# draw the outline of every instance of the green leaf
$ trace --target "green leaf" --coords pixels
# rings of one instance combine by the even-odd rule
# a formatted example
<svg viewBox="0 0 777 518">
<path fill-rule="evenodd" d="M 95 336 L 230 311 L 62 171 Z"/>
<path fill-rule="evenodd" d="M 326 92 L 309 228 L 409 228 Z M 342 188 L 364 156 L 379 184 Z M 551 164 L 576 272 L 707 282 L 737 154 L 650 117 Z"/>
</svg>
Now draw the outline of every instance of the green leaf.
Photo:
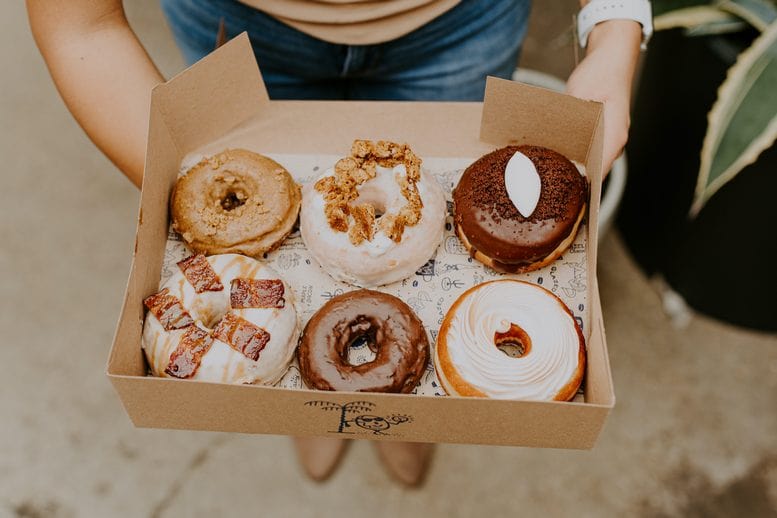
<svg viewBox="0 0 777 518">
<path fill-rule="evenodd" d="M 730 13 L 744 20 L 757 29 L 762 32 L 767 29 L 769 25 L 777 19 L 777 6 L 772 2 L 765 0 L 723 0 L 716 3 L 720 9 Z"/>
<path fill-rule="evenodd" d="M 755 161 L 762 151 L 770 147 L 777 138 L 777 43 L 777 22 L 770 25 L 765 32 L 756 39 L 748 49 L 741 53 L 736 62 L 728 71 L 727 77 L 719 89 L 717 99 L 708 116 L 708 124 L 701 155 L 701 166 L 691 214 L 695 216 L 711 196 L 744 168 Z"/>
<path fill-rule="evenodd" d="M 731 14 L 709 5 L 699 5 L 666 12 L 660 15 L 654 17 L 654 29 L 658 31 L 677 28 L 693 29 L 697 27 L 711 24 L 740 22 L 739 18 Z"/>
<path fill-rule="evenodd" d="M 708 23 L 697 25 L 686 29 L 685 34 L 690 37 L 726 34 L 743 31 L 750 25 L 738 18 L 730 19 L 718 20 Z"/>
</svg>

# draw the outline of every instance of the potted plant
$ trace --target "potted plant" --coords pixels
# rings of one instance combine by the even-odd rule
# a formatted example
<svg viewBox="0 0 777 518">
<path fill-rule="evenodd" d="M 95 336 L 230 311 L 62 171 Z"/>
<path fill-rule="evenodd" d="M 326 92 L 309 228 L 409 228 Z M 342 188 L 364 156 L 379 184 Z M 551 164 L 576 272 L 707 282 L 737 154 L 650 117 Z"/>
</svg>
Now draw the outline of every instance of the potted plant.
<svg viewBox="0 0 777 518">
<path fill-rule="evenodd" d="M 634 122 L 628 147 L 629 178 L 617 224 L 625 242 L 646 273 L 662 275 L 671 287 L 697 310 L 732 323 L 762 330 L 777 330 L 777 150 L 774 144 L 777 133 L 777 3 L 773 0 L 653 0 L 656 32 L 645 59 L 635 104 Z"/>
</svg>

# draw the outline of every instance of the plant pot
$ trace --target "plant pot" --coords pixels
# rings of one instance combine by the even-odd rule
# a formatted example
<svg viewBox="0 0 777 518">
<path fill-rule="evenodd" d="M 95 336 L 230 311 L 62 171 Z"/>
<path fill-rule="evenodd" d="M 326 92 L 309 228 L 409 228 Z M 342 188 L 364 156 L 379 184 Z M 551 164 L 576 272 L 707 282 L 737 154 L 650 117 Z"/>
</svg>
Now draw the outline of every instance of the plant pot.
<svg viewBox="0 0 777 518">
<path fill-rule="evenodd" d="M 602 194 L 599 211 L 598 230 L 598 240 L 600 244 L 608 233 L 614 221 L 625 189 L 627 174 L 627 163 L 625 153 L 614 162 L 611 170 L 603 185 Z M 560 78 L 538 71 L 526 69 L 518 69 L 513 73 L 512 80 L 560 92 L 565 92 L 566 83 Z"/>
<path fill-rule="evenodd" d="M 695 219 L 688 216 L 700 164 L 700 156 L 708 114 L 715 100 L 718 88 L 738 53 L 752 42 L 754 33 L 721 36 L 687 37 L 679 29 L 656 34 L 646 57 L 636 101 L 628 152 L 630 173 L 617 223 L 625 243 L 647 274 L 661 274 L 669 284 L 693 308 L 708 315 L 740 326 L 769 331 L 777 330 L 777 276 L 774 271 L 777 260 L 777 218 L 775 211 L 775 194 L 777 190 L 777 146 L 773 146 L 714 195 Z"/>
</svg>

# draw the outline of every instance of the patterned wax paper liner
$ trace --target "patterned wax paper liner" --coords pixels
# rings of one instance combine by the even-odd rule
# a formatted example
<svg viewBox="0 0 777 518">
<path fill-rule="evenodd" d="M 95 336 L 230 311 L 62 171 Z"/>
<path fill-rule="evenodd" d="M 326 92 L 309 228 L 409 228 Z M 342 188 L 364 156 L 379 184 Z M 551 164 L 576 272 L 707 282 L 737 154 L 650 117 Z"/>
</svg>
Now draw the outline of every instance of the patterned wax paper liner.
<svg viewBox="0 0 777 518">
<path fill-rule="evenodd" d="M 423 321 L 433 348 L 444 315 L 459 295 L 474 285 L 497 278 L 514 278 L 538 284 L 551 291 L 567 304 L 584 330 L 584 336 L 589 337 L 589 312 L 587 306 L 587 221 L 584 220 L 574 242 L 561 258 L 544 268 L 524 274 L 501 274 L 472 259 L 453 231 L 451 211 L 451 192 L 466 167 L 474 161 L 470 158 L 442 158 L 424 157 L 422 166 L 425 172 L 433 175 L 443 188 L 448 202 L 448 212 L 444 237 L 434 256 L 411 277 L 377 289 L 397 296 L 409 304 Z M 278 249 L 266 255 L 263 259 L 281 274 L 294 291 L 297 311 L 303 326 L 316 310 L 332 297 L 357 288 L 333 279 L 321 268 L 305 247 L 297 227 Z M 285 167 L 301 185 L 315 180 L 341 157 L 332 155 L 288 154 L 271 154 L 266 154 Z M 177 262 L 191 254 L 178 234 L 169 228 L 160 285 L 173 273 Z M 433 362 L 429 362 L 426 372 L 412 394 L 446 396 L 434 372 Z M 296 360 L 276 386 L 291 389 L 305 389 Z M 366 344 L 352 348 L 348 359 L 353 365 L 370 361 L 373 356 Z M 181 171 L 185 171 L 198 162 L 203 155 L 192 154 L 183 161 Z M 583 401 L 582 388 L 574 401 Z"/>
</svg>

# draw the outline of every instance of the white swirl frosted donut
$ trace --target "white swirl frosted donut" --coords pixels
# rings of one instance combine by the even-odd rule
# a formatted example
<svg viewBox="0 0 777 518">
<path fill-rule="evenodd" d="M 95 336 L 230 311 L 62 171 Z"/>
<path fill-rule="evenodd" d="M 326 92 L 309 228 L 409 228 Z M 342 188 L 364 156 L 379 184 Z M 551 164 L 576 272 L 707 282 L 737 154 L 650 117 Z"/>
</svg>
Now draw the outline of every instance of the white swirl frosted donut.
<svg viewBox="0 0 777 518">
<path fill-rule="evenodd" d="M 344 158 L 315 181 L 304 186 L 300 225 L 301 235 L 308 249 L 318 262 L 333 278 L 361 287 L 372 287 L 388 284 L 409 277 L 429 260 L 442 239 L 446 212 L 445 198 L 441 188 L 432 176 L 420 171 L 420 161 L 407 146 L 384 142 L 355 141 L 351 156 Z"/>
<path fill-rule="evenodd" d="M 461 295 L 449 310 L 444 318 L 438 337 L 434 358 L 437 375 L 444 389 L 452 395 L 528 400 L 569 400 L 575 395 L 581 383 L 585 367 L 586 354 L 583 334 L 572 314 L 565 304 L 548 290 L 536 285 L 512 279 L 502 279 L 477 285 Z M 513 354 L 502 352 L 510 349 Z"/>
<path fill-rule="evenodd" d="M 153 375 L 229 383 L 251 383 L 272 384 L 284 375 L 293 356 L 299 336 L 299 327 L 291 290 L 273 269 L 254 259 L 236 253 L 210 256 L 194 255 L 178 263 L 178 269 L 164 284 L 159 292 L 147 298 L 144 302 L 148 310 L 141 343 Z"/>
</svg>

